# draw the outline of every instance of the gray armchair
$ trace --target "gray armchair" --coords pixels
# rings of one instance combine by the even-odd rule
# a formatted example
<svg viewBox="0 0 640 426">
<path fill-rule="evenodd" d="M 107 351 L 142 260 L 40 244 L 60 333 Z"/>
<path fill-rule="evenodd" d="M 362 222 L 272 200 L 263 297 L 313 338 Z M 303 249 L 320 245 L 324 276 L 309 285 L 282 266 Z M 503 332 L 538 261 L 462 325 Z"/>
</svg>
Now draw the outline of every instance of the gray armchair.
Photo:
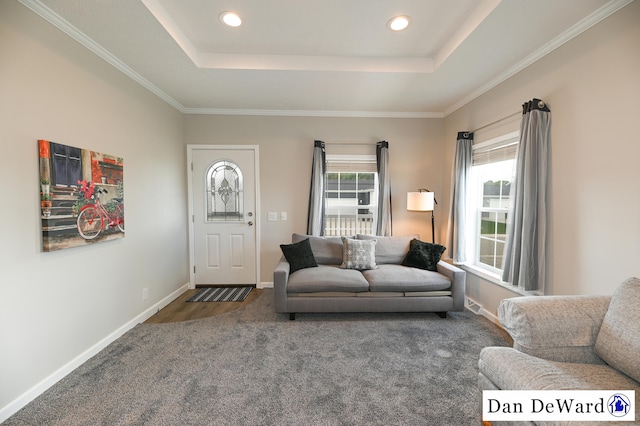
<svg viewBox="0 0 640 426">
<path fill-rule="evenodd" d="M 636 399 L 640 398 L 640 278 L 631 278 L 620 285 L 613 296 L 531 296 L 506 299 L 499 305 L 498 316 L 503 326 L 513 339 L 513 348 L 499 347 L 486 347 L 481 352 L 479 362 L 479 389 L 484 390 L 599 390 L 615 389 L 636 390 Z M 636 400 L 636 421 L 640 421 L 640 405 Z"/>
</svg>

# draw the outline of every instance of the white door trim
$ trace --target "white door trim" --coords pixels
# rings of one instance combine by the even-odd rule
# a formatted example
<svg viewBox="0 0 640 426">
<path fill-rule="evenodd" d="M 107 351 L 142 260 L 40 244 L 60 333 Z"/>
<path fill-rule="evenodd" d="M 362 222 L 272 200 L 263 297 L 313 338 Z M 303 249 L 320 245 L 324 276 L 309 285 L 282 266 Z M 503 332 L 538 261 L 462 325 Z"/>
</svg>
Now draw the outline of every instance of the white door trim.
<svg viewBox="0 0 640 426">
<path fill-rule="evenodd" d="M 255 250 L 256 272 L 255 281 L 256 287 L 260 287 L 260 237 L 261 233 L 260 228 L 261 219 L 260 214 L 260 197 L 259 174 L 259 145 L 195 145 L 189 144 L 187 147 L 187 154 L 188 188 L 187 192 L 188 198 L 189 252 L 189 288 L 195 288 L 195 274 L 194 270 L 195 264 L 195 243 L 194 226 L 193 173 L 192 162 L 194 150 L 254 150 L 254 156 L 255 216 L 254 220 L 255 228 Z"/>
</svg>

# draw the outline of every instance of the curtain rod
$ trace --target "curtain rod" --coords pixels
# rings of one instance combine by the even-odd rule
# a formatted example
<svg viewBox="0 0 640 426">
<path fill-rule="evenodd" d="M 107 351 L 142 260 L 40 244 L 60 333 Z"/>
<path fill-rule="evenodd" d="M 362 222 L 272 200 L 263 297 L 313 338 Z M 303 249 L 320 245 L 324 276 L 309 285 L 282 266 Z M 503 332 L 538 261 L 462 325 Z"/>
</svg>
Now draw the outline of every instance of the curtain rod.
<svg viewBox="0 0 640 426">
<path fill-rule="evenodd" d="M 471 133 L 474 133 L 481 130 L 499 123 L 513 117 L 517 115 L 522 115 L 522 111 L 521 110 L 506 116 L 488 124 L 482 126 L 472 131 Z"/>
</svg>

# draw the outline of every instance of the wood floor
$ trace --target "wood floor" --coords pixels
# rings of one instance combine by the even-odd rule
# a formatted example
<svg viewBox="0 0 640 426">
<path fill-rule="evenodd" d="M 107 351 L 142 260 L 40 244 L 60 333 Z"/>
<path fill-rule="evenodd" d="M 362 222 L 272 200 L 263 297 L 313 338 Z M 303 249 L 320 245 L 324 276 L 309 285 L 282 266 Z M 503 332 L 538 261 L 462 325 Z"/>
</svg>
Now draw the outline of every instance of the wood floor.
<svg viewBox="0 0 640 426">
<path fill-rule="evenodd" d="M 144 323 L 165 323 L 199 319 L 218 315 L 238 309 L 251 303 L 261 295 L 264 290 L 255 288 L 254 287 L 244 301 L 240 302 L 187 302 L 185 301 L 195 294 L 199 289 L 188 290 L 179 297 L 146 321 Z"/>
</svg>

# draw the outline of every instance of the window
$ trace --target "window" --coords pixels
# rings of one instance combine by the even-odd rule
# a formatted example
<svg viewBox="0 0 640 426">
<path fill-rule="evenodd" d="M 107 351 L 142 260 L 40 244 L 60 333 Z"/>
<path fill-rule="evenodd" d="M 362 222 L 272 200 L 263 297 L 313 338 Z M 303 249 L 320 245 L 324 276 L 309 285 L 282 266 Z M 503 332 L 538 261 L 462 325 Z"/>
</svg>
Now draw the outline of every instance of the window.
<svg viewBox="0 0 640 426">
<path fill-rule="evenodd" d="M 472 234 L 474 243 L 470 245 L 472 253 L 469 258 L 473 260 L 473 265 L 495 274 L 500 274 L 502 269 L 502 260 L 506 237 L 506 225 L 511 193 L 511 185 L 515 169 L 516 153 L 519 140 L 518 131 L 474 146 L 469 193 L 469 202 Z"/>
<path fill-rule="evenodd" d="M 52 159 L 51 181 L 51 185 L 70 186 L 78 186 L 78 181 L 82 180 L 82 158 L 81 149 L 65 145 L 50 142 L 51 155 Z"/>
<path fill-rule="evenodd" d="M 375 156 L 365 155 L 327 155 L 327 169 L 325 185 L 325 225 L 324 236 L 346 236 L 360 234 L 375 235 L 376 229 L 378 186 L 377 166 Z"/>
<path fill-rule="evenodd" d="M 207 221 L 243 221 L 243 176 L 241 170 L 237 165 L 229 161 L 223 160 L 217 162 L 210 166 L 206 173 L 207 215 Z"/>
</svg>

